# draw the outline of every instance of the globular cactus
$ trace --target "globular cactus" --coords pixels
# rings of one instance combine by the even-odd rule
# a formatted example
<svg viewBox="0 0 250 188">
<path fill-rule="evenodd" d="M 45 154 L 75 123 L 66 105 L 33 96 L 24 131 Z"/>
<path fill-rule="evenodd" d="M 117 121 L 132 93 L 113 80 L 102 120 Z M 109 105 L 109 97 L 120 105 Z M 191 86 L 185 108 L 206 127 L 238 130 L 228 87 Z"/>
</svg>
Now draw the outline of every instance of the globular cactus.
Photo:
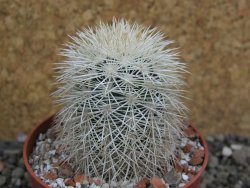
<svg viewBox="0 0 250 188">
<path fill-rule="evenodd" d="M 58 88 L 54 95 L 63 107 L 57 116 L 55 128 L 59 133 L 57 139 L 64 150 L 68 161 L 77 169 L 92 177 L 100 177 L 108 181 L 115 181 L 137 179 L 159 175 L 166 169 L 171 169 L 179 141 L 182 134 L 183 119 L 187 110 L 182 101 L 182 89 L 183 83 L 182 74 L 185 70 L 185 65 L 179 61 L 174 50 L 166 48 L 172 41 L 164 39 L 164 35 L 155 29 L 147 28 L 137 24 L 131 24 L 123 20 L 115 21 L 110 25 L 102 23 L 94 28 L 88 28 L 78 32 L 76 36 L 72 37 L 72 42 L 67 44 L 66 49 L 61 50 L 61 55 L 65 57 L 64 61 L 57 64 L 58 73 L 57 78 Z"/>
</svg>

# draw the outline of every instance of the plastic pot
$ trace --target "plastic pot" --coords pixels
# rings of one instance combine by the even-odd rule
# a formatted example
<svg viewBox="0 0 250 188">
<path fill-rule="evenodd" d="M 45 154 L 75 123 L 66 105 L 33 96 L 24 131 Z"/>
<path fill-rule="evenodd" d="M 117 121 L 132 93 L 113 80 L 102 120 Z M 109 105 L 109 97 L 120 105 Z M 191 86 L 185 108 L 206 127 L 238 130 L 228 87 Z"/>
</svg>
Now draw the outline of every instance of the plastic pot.
<svg viewBox="0 0 250 188">
<path fill-rule="evenodd" d="M 46 119 L 36 126 L 28 135 L 23 148 L 23 157 L 24 163 L 29 174 L 32 188 L 49 188 L 49 186 L 42 181 L 39 177 L 37 177 L 28 161 L 29 157 L 30 153 L 31 154 L 34 147 L 37 139 L 40 133 L 45 133 L 48 128 L 52 125 L 53 121 L 54 115 L 52 115 Z M 207 165 L 208 161 L 208 148 L 207 144 L 202 136 L 193 125 L 191 125 L 196 132 L 198 136 L 201 141 L 201 143 L 205 149 L 205 155 L 202 167 L 200 170 L 192 180 L 183 187 L 184 188 L 198 188 L 200 184 L 201 180 L 202 173 L 203 173 Z"/>
</svg>

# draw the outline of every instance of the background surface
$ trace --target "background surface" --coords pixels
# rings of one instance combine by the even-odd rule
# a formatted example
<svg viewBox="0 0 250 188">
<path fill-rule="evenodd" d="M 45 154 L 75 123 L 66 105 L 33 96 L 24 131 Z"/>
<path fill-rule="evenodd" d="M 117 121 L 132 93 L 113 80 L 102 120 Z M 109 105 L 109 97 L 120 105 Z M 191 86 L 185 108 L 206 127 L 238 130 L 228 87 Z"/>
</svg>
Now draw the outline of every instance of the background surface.
<svg viewBox="0 0 250 188">
<path fill-rule="evenodd" d="M 160 0 L 156 1 L 150 0 L 133 0 L 119 1 L 111 0 L 99 1 L 95 0 L 87 1 L 45 0 L 41 1 L 33 0 L 0 0 L 0 103 L 0 139 L 13 139 L 21 132 L 27 133 L 35 124 L 51 113 L 55 112 L 50 95 L 53 90 L 53 63 L 61 60 L 57 54 L 64 43 L 69 40 L 68 34 L 73 35 L 78 30 L 86 26 L 91 26 L 101 21 L 111 21 L 113 16 L 120 18 L 125 18 L 142 24 L 156 26 L 160 28 L 169 39 L 175 40 L 180 52 L 182 61 L 187 62 L 191 74 L 187 75 L 188 89 L 188 96 L 192 99 L 186 102 L 190 110 L 190 120 L 206 135 L 217 133 L 229 133 L 245 135 L 250 135 L 250 9 L 250 1 L 244 0 L 229 1 L 225 0 L 212 1 L 208 0 L 198 1 L 194 0 L 186 1 Z"/>
</svg>

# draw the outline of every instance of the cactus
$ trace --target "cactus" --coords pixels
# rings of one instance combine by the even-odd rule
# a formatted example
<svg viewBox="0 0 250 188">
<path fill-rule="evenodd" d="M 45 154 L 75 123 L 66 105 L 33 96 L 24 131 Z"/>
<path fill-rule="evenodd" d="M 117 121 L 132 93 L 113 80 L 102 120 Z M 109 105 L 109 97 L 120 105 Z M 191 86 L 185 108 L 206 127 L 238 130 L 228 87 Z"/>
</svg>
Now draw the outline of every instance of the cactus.
<svg viewBox="0 0 250 188">
<path fill-rule="evenodd" d="M 176 149 L 182 135 L 183 120 L 187 109 L 183 103 L 182 98 L 183 91 L 181 87 L 185 84 L 182 78 L 182 74 L 186 69 L 185 65 L 179 61 L 175 49 L 166 48 L 173 42 L 165 39 L 163 34 L 154 28 L 148 28 L 122 20 L 114 20 L 112 24 L 101 23 L 96 27 L 77 32 L 76 36 L 71 37 L 72 42 L 66 44 L 66 48 L 61 50 L 61 55 L 65 57 L 65 60 L 57 64 L 57 79 L 58 89 L 54 92 L 57 102 L 63 106 L 56 118 L 55 128 L 58 132 L 57 140 L 66 154 L 66 160 L 71 163 L 73 167 L 91 177 L 100 177 L 108 181 L 115 181 L 137 179 L 144 177 L 151 177 L 155 175 L 160 175 L 167 169 L 171 169 L 176 153 Z"/>
</svg>

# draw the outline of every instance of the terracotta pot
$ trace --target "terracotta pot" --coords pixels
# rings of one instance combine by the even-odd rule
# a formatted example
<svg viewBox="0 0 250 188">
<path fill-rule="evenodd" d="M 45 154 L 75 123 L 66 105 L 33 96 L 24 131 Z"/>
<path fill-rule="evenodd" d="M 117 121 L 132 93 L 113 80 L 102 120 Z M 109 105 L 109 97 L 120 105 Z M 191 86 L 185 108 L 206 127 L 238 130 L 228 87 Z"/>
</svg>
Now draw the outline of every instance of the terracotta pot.
<svg viewBox="0 0 250 188">
<path fill-rule="evenodd" d="M 31 182 L 32 188 L 49 188 L 49 186 L 44 183 L 41 179 L 37 177 L 33 171 L 33 170 L 28 161 L 29 155 L 31 154 L 36 142 L 36 140 L 40 133 L 44 133 L 51 125 L 52 124 L 54 115 L 52 115 L 46 119 L 36 126 L 29 134 L 24 144 L 23 151 L 23 157 L 24 163 L 28 172 L 29 173 Z M 197 134 L 200 139 L 202 144 L 205 149 L 205 156 L 202 167 L 196 176 L 187 184 L 182 188 L 198 188 L 200 184 L 202 174 L 204 171 L 207 165 L 208 161 L 208 147 L 205 141 L 201 135 L 194 126 L 192 126 L 197 133 Z"/>
</svg>

